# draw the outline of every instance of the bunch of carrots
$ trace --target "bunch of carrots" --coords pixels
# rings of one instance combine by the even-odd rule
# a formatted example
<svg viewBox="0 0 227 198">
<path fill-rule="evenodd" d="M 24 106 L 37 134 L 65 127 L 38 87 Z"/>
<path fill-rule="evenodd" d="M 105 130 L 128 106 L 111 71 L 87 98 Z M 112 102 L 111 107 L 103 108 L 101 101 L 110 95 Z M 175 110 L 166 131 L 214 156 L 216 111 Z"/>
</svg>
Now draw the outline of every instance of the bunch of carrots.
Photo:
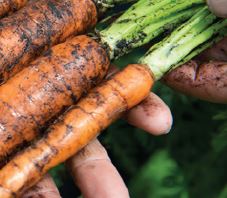
<svg viewBox="0 0 227 198">
<path fill-rule="evenodd" d="M 138 104 L 147 96 L 155 81 L 160 79 L 169 71 L 176 68 L 189 60 L 227 35 L 227 20 L 218 18 L 209 11 L 203 0 L 193 0 L 189 1 L 181 0 L 107 0 L 66 0 L 62 1 L 54 0 L 4 0 L 0 5 L 0 16 L 10 15 L 0 20 L 0 74 L 1 78 L 0 95 L 0 159 L 2 166 L 0 173 L 0 197 L 16 197 L 38 182 L 47 171 L 72 156 L 92 140 L 104 129 L 117 119 L 127 110 Z M 162 38 L 160 42 L 152 46 L 148 52 L 140 59 L 138 63 L 129 65 L 106 81 L 103 80 L 107 72 L 111 61 L 127 53 L 136 48 L 147 44 L 157 37 Z M 92 36 L 83 35 L 75 36 L 87 32 L 95 26 L 100 15 L 108 8 L 119 4 L 133 2 L 130 8 L 108 27 Z M 166 31 L 173 31 L 169 36 L 163 38 Z M 14 10 L 19 10 L 12 14 Z M 77 102 L 82 97 L 81 101 Z"/>
</svg>

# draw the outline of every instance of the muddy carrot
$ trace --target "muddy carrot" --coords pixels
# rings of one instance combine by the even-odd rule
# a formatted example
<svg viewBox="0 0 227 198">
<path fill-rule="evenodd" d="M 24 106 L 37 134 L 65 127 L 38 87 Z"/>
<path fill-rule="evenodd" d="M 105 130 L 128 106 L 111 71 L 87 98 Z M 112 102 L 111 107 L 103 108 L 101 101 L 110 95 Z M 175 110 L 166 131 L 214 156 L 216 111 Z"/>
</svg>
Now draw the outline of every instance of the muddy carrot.
<svg viewBox="0 0 227 198">
<path fill-rule="evenodd" d="M 78 36 L 54 47 L 50 50 L 42 57 L 33 62 L 30 66 L 26 68 L 0 87 L 0 144 L 0 155 L 1 159 L 13 150 L 17 146 L 33 139 L 42 129 L 41 127 L 51 118 L 52 118 L 61 112 L 64 108 L 73 104 L 83 94 L 102 79 L 106 73 L 109 65 L 109 60 L 105 51 L 92 39 L 86 36 Z"/>
<path fill-rule="evenodd" d="M 2 17 L 9 13 L 14 12 L 18 10 L 24 6 L 26 5 L 29 0 L 1 0 L 0 3 L 0 17 Z"/>
<path fill-rule="evenodd" d="M 10 77 L 18 72 L 30 62 L 51 46 L 65 41 L 67 37 L 85 32 L 96 24 L 99 11 L 105 9 L 110 6 L 114 6 L 116 2 L 112 1 L 109 1 L 104 4 L 102 0 L 97 1 L 87 0 L 66 0 L 62 1 L 56 0 L 37 0 L 29 3 L 23 8 L 9 17 L 3 18 L 0 22 L 0 83 L 5 82 Z M 24 4 L 27 0 L 4 0 L 5 3 L 0 3 L 0 10 L 9 9 L 15 5 Z M 123 2 L 127 2 L 130 0 L 119 0 L 117 3 Z M 97 11 L 96 5 L 99 6 Z"/>
<path fill-rule="evenodd" d="M 49 169 L 64 161 L 78 151 L 110 124 L 123 114 L 122 113 L 142 101 L 147 95 L 155 80 L 159 79 L 167 72 L 178 65 L 194 55 L 212 43 L 210 39 L 216 39 L 220 37 L 220 33 L 226 28 L 227 20 L 221 20 L 217 21 L 215 18 L 211 20 L 210 14 L 206 7 L 201 10 L 187 22 L 181 26 L 168 37 L 151 48 L 145 56 L 141 58 L 140 64 L 130 65 L 107 81 L 92 91 L 76 105 L 67 110 L 46 132 L 45 136 L 31 146 L 15 156 L 0 172 L 0 195 L 4 195 L 6 198 L 18 195 L 28 188 L 36 183 Z"/>
<path fill-rule="evenodd" d="M 31 60 L 40 55 L 44 51 L 51 46 L 64 41 L 67 37 L 84 32 L 95 25 L 98 17 L 98 13 L 105 11 L 107 8 L 123 2 L 135 1 L 137 0 L 121 0 L 117 1 L 111 0 L 108 1 L 104 0 L 67 0 L 63 1 L 53 0 L 37 0 L 27 5 L 16 13 L 0 21 L 0 83 L 5 82 L 10 77 L 14 75 L 27 65 Z M 184 8 L 187 3 L 188 6 L 199 2 L 199 3 L 204 2 L 201 0 L 193 0 L 192 2 L 186 3 L 178 3 L 180 6 L 173 7 L 174 2 L 170 3 L 170 5 L 176 12 Z M 169 0 L 165 0 L 159 4 L 167 6 Z M 161 11 L 159 18 L 168 15 L 163 11 Z M 144 14 L 140 13 L 137 16 L 143 20 Z M 145 20 L 145 22 L 142 26 L 147 25 L 147 21 L 152 21 L 148 18 L 150 20 Z M 156 0 L 152 0 L 153 4 L 159 2 Z M 160 23 L 156 25 L 160 30 Z M 124 29 L 126 23 L 122 23 Z M 141 32 L 142 37 L 147 32 L 143 33 Z M 147 5 L 150 1 L 144 2 Z M 132 18 L 129 22 L 133 22 Z M 186 17 L 182 16 L 183 20 Z M 145 14 L 148 15 L 149 11 Z M 143 6 L 143 8 L 147 8 Z"/>
<path fill-rule="evenodd" d="M 50 128 L 46 136 L 31 147 L 22 152 L 4 167 L 0 172 L 0 198 L 5 193 L 4 198 L 13 197 L 17 194 L 23 193 L 26 189 L 39 180 L 48 169 L 65 160 L 83 147 L 91 140 L 97 136 L 97 134 L 115 120 L 126 110 L 137 104 L 147 96 L 152 85 L 153 80 L 148 69 L 143 68 L 139 65 L 130 65 L 123 71 L 119 73 L 102 85 L 91 92 L 87 97 L 83 99 L 76 105 L 71 107 L 65 114 L 64 118 Z M 9 174 L 3 174 L 7 172 Z"/>
<path fill-rule="evenodd" d="M 85 36 L 80 36 L 67 41 L 63 44 L 55 46 L 43 56 L 39 58 L 28 67 L 24 69 L 0 87 L 0 116 L 0 149 L 0 162 L 17 147 L 32 140 L 43 130 L 42 126 L 59 114 L 65 108 L 71 105 L 77 101 L 83 93 L 86 93 L 89 89 L 102 80 L 106 73 L 109 65 L 109 56 L 119 56 L 119 54 L 111 55 L 113 51 L 119 51 L 119 44 L 115 49 L 106 46 L 114 41 L 122 41 L 128 33 L 125 30 L 122 38 L 117 32 L 115 39 L 116 26 L 115 25 L 100 33 L 101 37 L 97 43 L 94 39 Z M 146 33 L 156 33 L 154 35 L 164 31 L 161 25 L 172 24 L 176 24 L 184 18 L 193 15 L 195 11 L 194 7 L 178 14 L 178 10 L 183 7 L 190 8 L 191 4 L 181 0 L 182 5 L 177 9 L 175 9 L 175 1 L 171 4 L 167 4 L 163 6 L 164 10 L 160 15 L 149 15 L 149 11 L 147 15 L 141 15 L 140 17 L 151 22 L 158 22 L 158 25 L 153 28 L 146 29 Z M 144 4 L 139 1 L 131 12 L 127 12 L 121 17 L 129 17 L 134 14 L 135 10 L 144 10 L 144 6 L 147 7 L 147 1 L 141 0 Z M 131 35 L 133 29 L 138 30 L 148 26 L 148 22 L 140 24 L 133 25 L 130 20 L 131 28 L 128 35 Z M 130 48 L 140 45 L 149 41 L 149 38 L 142 41 L 137 39 L 133 43 Z M 151 13 L 153 13 L 158 7 L 150 8 Z M 109 40 L 109 33 L 112 31 L 113 38 Z M 117 21 L 121 28 L 123 24 Z M 127 46 L 127 51 L 130 49 Z"/>
<path fill-rule="evenodd" d="M 63 42 L 68 37 L 74 34 L 82 33 L 97 22 L 97 12 L 94 3 L 89 0 L 67 0 L 63 1 L 51 0 L 37 0 L 29 4 L 15 13 L 1 20 L 0 21 L 0 81 L 3 82 L 19 71 L 29 62 L 51 46 L 57 43 Z"/>
</svg>

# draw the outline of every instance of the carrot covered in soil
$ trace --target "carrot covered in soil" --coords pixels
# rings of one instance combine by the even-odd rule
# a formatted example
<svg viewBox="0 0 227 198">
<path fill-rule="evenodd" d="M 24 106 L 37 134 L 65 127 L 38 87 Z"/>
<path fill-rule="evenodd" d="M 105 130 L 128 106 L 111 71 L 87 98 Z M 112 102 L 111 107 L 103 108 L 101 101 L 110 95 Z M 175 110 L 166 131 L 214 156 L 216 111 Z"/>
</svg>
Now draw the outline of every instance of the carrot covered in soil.
<svg viewBox="0 0 227 198">
<path fill-rule="evenodd" d="M 116 21 L 120 28 L 117 28 L 115 24 L 106 30 L 100 31 L 99 43 L 87 36 L 82 36 L 76 37 L 54 47 L 43 56 L 39 58 L 28 67 L 24 69 L 0 87 L 0 116 L 0 149 L 0 161 L 3 161 L 16 147 L 32 140 L 39 135 L 42 130 L 42 126 L 62 112 L 62 110 L 76 102 L 78 99 L 92 87 L 101 81 L 107 72 L 109 64 L 109 58 L 113 58 L 122 55 L 131 49 L 147 42 L 159 34 L 166 30 L 162 27 L 169 24 L 175 25 L 187 18 L 193 15 L 198 8 L 191 7 L 193 3 L 179 0 L 179 4 L 176 8 L 176 2 L 169 3 L 166 1 L 164 6 L 162 1 L 163 10 L 158 15 L 153 13 L 159 6 L 154 7 L 152 6 L 148 7 L 147 1 L 141 0 L 132 8 Z M 149 8 L 149 12 L 145 15 L 140 13 L 139 18 L 143 19 L 141 23 L 132 23 L 133 20 L 138 20 L 138 18 L 130 20 L 130 28 L 128 32 L 125 30 L 121 37 L 118 33 L 114 34 L 119 29 L 124 29 L 126 24 L 120 20 L 134 16 L 136 10 L 144 10 L 144 7 Z M 130 35 L 136 30 L 141 32 L 145 28 L 144 32 L 149 35 L 149 39 L 145 38 L 141 40 L 137 40 L 137 35 Z M 127 41 L 131 41 L 130 45 L 122 45 L 122 47 L 118 44 Z M 116 48 L 109 47 L 113 40 L 116 44 Z M 120 48 L 122 48 L 122 53 L 117 53 Z M 197 7 L 201 7 L 200 0 Z M 112 31 L 113 37 L 109 37 Z M 184 8 L 184 11 L 178 12 Z M 127 50 L 123 49 L 127 46 Z"/>
<path fill-rule="evenodd" d="M 129 65 L 122 71 L 112 77 L 101 85 L 93 90 L 77 104 L 68 109 L 47 131 L 43 138 L 37 141 L 32 145 L 14 157 L 0 172 L 0 194 L 6 198 L 15 197 L 33 185 L 51 168 L 64 161 L 86 145 L 89 141 L 93 139 L 104 129 L 110 124 L 122 115 L 122 113 L 142 101 L 148 94 L 155 80 L 160 79 L 166 72 L 195 55 L 203 49 L 212 44 L 211 40 L 222 38 L 221 32 L 226 35 L 226 28 L 227 20 L 211 20 L 207 7 L 200 10 L 197 14 L 171 34 L 170 36 L 152 47 L 145 56 L 141 58 L 140 64 Z"/>
<path fill-rule="evenodd" d="M 26 66 L 29 62 L 51 46 L 58 43 L 65 41 L 67 37 L 84 32 L 89 28 L 94 26 L 97 21 L 97 13 L 95 5 L 91 0 L 66 0 L 62 1 L 54 0 L 39 0 L 32 2 L 14 14 L 0 20 L 0 81 L 3 82 Z"/>
<path fill-rule="evenodd" d="M 93 86 L 97 84 L 106 74 L 109 64 L 109 60 L 105 50 L 100 47 L 94 40 L 86 36 L 78 36 L 62 44 L 57 45 L 50 50 L 42 57 L 33 62 L 30 66 L 26 68 L 0 87 L 0 117 L 0 155 L 2 159 L 7 154 L 14 150 L 16 145 L 30 141 L 38 134 L 45 122 L 59 113 L 66 107 L 72 105 L 83 94 Z"/>
<path fill-rule="evenodd" d="M 31 147 L 23 152 L 15 158 L 0 171 L 0 198 L 5 192 L 5 198 L 12 197 L 19 191 L 21 193 L 25 190 L 32 184 L 38 181 L 48 169 L 65 160 L 83 147 L 89 141 L 96 137 L 98 133 L 119 117 L 123 112 L 142 101 L 148 94 L 153 82 L 153 80 L 148 69 L 145 69 L 138 65 L 131 65 L 121 72 L 117 74 L 111 79 L 99 87 L 95 88 L 87 97 L 83 99 L 76 105 L 71 107 L 65 114 L 64 118 L 50 128 L 46 136 Z M 22 176 L 18 178 L 18 172 Z M 8 171 L 8 174 L 3 174 Z"/>
<path fill-rule="evenodd" d="M 9 13 L 14 12 L 18 10 L 24 6 L 26 5 L 29 0 L 1 0 L 0 3 L 0 17 L 2 17 Z"/>
<path fill-rule="evenodd" d="M 112 7 L 116 4 L 128 2 L 133 0 L 120 0 L 116 2 L 112 1 L 105 2 L 102 0 L 95 1 L 89 0 L 66 0 L 62 1 L 56 0 L 37 0 L 31 2 L 14 14 L 0 20 L 0 83 L 4 83 L 8 78 L 14 75 L 28 65 L 29 62 L 41 54 L 50 47 L 54 45 L 65 41 L 68 37 L 82 33 L 93 27 L 96 23 L 98 18 L 98 13 L 105 11 L 108 7 Z M 12 7 L 17 5 L 18 6 L 26 3 L 26 0 L 12 0 L 6 1 L 4 0 L 0 5 L 0 16 L 1 14 L 1 10 L 8 10 Z"/>
</svg>

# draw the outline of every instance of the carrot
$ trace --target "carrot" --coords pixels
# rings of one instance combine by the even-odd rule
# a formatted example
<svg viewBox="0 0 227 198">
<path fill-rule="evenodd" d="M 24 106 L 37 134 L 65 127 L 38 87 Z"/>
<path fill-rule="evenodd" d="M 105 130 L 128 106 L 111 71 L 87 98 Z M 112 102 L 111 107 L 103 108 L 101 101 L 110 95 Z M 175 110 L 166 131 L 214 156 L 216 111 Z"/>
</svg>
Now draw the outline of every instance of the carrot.
<svg viewBox="0 0 227 198">
<path fill-rule="evenodd" d="M 16 75 L 0 87 L 0 116 L 0 145 L 0 160 L 3 160 L 6 155 L 13 151 L 16 146 L 29 141 L 39 134 L 46 122 L 61 112 L 64 108 L 73 104 L 80 96 L 88 91 L 92 87 L 102 80 L 107 71 L 109 64 L 108 56 L 103 48 L 96 42 L 92 39 L 86 36 L 78 36 L 54 47 L 50 50 L 42 57 L 31 63 L 31 65 Z"/>
<path fill-rule="evenodd" d="M 83 99 L 76 105 L 71 107 L 58 122 L 49 128 L 47 134 L 33 145 L 24 151 L 21 152 L 0 171 L 0 196 L 5 198 L 12 197 L 23 192 L 30 187 L 40 179 L 46 171 L 64 161 L 87 144 L 91 140 L 96 137 L 99 132 L 104 129 L 115 120 L 126 110 L 137 104 L 147 96 L 153 83 L 153 79 L 150 74 L 150 72 L 147 68 L 140 65 L 130 65 L 109 80 L 89 93 L 88 96 Z"/>
<path fill-rule="evenodd" d="M 66 0 L 62 1 L 56 0 L 38 0 L 33 2 L 32 2 L 9 17 L 3 18 L 0 22 L 0 83 L 2 83 L 26 66 L 29 62 L 51 46 L 58 43 L 65 41 L 67 37 L 84 32 L 89 28 L 94 26 L 97 21 L 97 13 L 95 5 L 91 0 Z"/>
<path fill-rule="evenodd" d="M 52 126 L 48 128 L 47 133 L 38 141 L 17 155 L 4 167 L 0 171 L 0 196 L 11 197 L 18 195 L 36 183 L 49 169 L 62 162 L 74 154 L 94 138 L 104 129 L 115 120 L 122 115 L 122 113 L 142 101 L 148 94 L 155 80 L 159 79 L 167 72 L 171 69 L 176 67 L 181 63 L 196 55 L 197 53 L 213 44 L 213 40 L 220 39 L 220 32 L 226 32 L 225 28 L 227 24 L 227 20 L 217 20 L 205 7 L 189 20 L 178 28 L 168 37 L 151 48 L 140 61 L 141 65 L 130 65 L 103 84 L 92 91 L 76 105 L 68 109 Z"/>
<path fill-rule="evenodd" d="M 0 84 L 5 82 L 9 78 L 17 73 L 25 67 L 33 60 L 40 55 L 51 46 L 65 41 L 69 37 L 83 33 L 96 24 L 99 13 L 105 12 L 108 7 L 113 7 L 115 4 L 124 3 L 137 0 L 118 0 L 117 2 L 112 0 L 106 2 L 106 0 L 66 0 L 62 1 L 58 0 L 33 0 L 17 12 L 10 16 L 1 20 L 0 23 Z M 25 4 L 26 0 L 3 0 L 7 3 L 2 4 L 2 9 L 8 9 L 14 5 L 19 5 Z M 1 6 L 0 11 L 1 13 Z"/>
<path fill-rule="evenodd" d="M 107 54 L 112 58 L 111 52 L 116 50 L 108 48 L 104 50 L 108 43 L 110 33 L 116 33 L 114 24 L 113 27 L 101 32 L 101 41 L 98 42 L 86 36 L 81 36 L 72 39 L 63 44 L 53 47 L 50 51 L 13 77 L 6 83 L 0 87 L 0 114 L 5 116 L 0 116 L 0 161 L 2 161 L 18 147 L 34 139 L 42 130 L 42 126 L 62 112 L 64 108 L 69 106 L 76 102 L 82 94 L 87 92 L 90 88 L 102 80 L 106 73 L 109 65 L 109 58 Z M 190 6 L 191 2 L 182 1 L 181 6 L 175 10 L 175 1 L 170 4 L 166 3 L 161 13 L 159 13 L 161 16 L 152 13 L 150 23 L 159 21 L 157 28 L 149 28 L 145 32 L 149 35 L 153 33 L 156 35 L 164 31 L 161 25 L 167 25 L 170 23 L 178 23 L 186 16 L 188 17 L 194 14 L 195 9 L 185 11 L 185 12 L 176 13 L 180 8 Z M 138 31 L 146 25 L 143 20 L 143 25 L 135 23 L 128 33 L 125 31 L 122 37 L 118 34 L 113 34 L 112 40 L 117 41 L 117 39 L 121 42 L 124 37 L 132 34 L 132 28 Z M 136 5 L 136 9 L 132 9 L 121 17 L 129 17 L 134 14 L 135 10 L 144 10 L 149 2 L 142 0 L 143 4 L 139 1 Z M 149 11 L 146 17 L 142 14 L 141 18 L 149 21 Z M 134 41 L 135 47 L 144 43 L 137 39 L 140 44 Z M 118 25 L 125 27 L 126 24 L 117 22 Z M 84 3 L 89 0 L 84 0 L 77 4 Z M 155 10 L 152 6 L 148 11 Z M 145 39 L 145 44 L 150 39 Z M 53 2 L 53 0 L 48 0 L 48 2 Z M 168 17 L 174 13 L 176 15 Z M 119 50 L 119 44 L 116 49 Z M 41 6 L 45 7 L 45 3 Z M 64 1 L 65 3 L 70 1 Z"/>
<path fill-rule="evenodd" d="M 0 17 L 2 17 L 11 12 L 13 12 L 20 9 L 21 8 L 26 5 L 26 3 L 30 0 L 1 0 L 0 3 Z"/>
</svg>

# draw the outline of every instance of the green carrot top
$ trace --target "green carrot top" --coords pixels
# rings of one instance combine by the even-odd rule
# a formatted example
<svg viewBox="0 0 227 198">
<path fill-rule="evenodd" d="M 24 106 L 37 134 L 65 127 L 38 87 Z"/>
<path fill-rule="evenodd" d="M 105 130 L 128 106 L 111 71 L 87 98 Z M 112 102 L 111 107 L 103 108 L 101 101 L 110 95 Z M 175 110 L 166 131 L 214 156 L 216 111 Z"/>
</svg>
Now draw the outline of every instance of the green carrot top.
<svg viewBox="0 0 227 198">
<path fill-rule="evenodd" d="M 188 1 L 182 0 L 140 0 L 133 5 L 121 16 L 111 25 L 106 29 L 100 32 L 101 41 L 107 46 L 111 60 L 123 55 L 128 52 L 132 49 L 139 46 L 143 45 L 148 42 L 152 39 L 159 35 L 167 29 L 174 27 L 192 16 L 198 8 L 205 5 L 204 0 L 192 0 Z"/>
<path fill-rule="evenodd" d="M 178 28 L 168 37 L 162 41 L 155 45 L 147 52 L 145 56 L 140 59 L 140 63 L 148 65 L 157 80 L 161 78 L 165 73 L 181 64 L 182 64 L 189 60 L 198 54 L 198 53 L 212 45 L 214 41 L 219 40 L 224 37 L 227 33 L 226 26 L 227 28 L 227 19 L 222 19 L 218 18 L 210 12 L 207 6 L 203 8 L 189 20 Z"/>
</svg>

